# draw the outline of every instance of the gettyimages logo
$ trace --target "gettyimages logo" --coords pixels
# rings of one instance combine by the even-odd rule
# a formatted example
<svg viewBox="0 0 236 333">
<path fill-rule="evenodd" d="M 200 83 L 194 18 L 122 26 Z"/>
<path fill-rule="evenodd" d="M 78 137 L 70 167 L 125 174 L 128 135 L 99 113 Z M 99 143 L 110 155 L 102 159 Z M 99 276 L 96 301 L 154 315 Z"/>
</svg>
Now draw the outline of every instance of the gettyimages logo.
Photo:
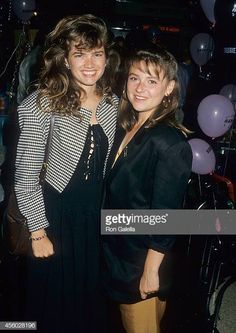
<svg viewBox="0 0 236 333">
<path fill-rule="evenodd" d="M 133 234 L 137 232 L 137 229 L 141 229 L 145 233 L 150 233 L 150 229 L 154 226 L 167 223 L 168 214 L 139 214 L 125 212 L 125 213 L 121 212 L 117 212 L 113 211 L 112 214 L 107 214 L 105 217 L 105 221 L 104 232 L 106 233 L 119 234 L 123 233 Z"/>
<path fill-rule="evenodd" d="M 168 214 L 158 215 L 137 215 L 132 213 L 129 215 L 119 213 L 116 215 L 107 215 L 105 218 L 105 224 L 108 226 L 114 225 L 121 224 L 128 226 L 131 224 L 146 224 L 153 225 L 162 223 L 166 223 L 167 221 Z"/>
<path fill-rule="evenodd" d="M 167 210 L 101 210 L 101 234 L 115 234 L 150 235 L 197 235 L 236 234 L 236 209 L 221 209 L 217 210 L 213 209 L 188 210 L 184 209 L 169 209 Z"/>
</svg>

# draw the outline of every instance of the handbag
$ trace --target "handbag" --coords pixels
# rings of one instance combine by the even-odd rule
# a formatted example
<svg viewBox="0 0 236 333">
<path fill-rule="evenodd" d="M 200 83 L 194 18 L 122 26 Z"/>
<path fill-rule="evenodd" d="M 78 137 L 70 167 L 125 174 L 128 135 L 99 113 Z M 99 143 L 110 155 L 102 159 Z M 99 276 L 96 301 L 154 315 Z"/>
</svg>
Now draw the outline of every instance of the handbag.
<svg viewBox="0 0 236 333">
<path fill-rule="evenodd" d="M 10 254 L 19 256 L 25 255 L 29 255 L 31 247 L 30 240 L 30 233 L 27 226 L 27 220 L 25 216 L 20 212 L 17 201 L 16 194 L 13 188 L 10 193 L 8 203 L 6 208 L 3 229 L 3 236 L 7 249 Z M 45 180 L 48 163 L 48 160 L 52 138 L 55 117 L 54 113 L 51 117 L 49 133 L 45 150 L 44 161 L 41 170 L 39 178 L 39 183 L 42 187 Z"/>
</svg>

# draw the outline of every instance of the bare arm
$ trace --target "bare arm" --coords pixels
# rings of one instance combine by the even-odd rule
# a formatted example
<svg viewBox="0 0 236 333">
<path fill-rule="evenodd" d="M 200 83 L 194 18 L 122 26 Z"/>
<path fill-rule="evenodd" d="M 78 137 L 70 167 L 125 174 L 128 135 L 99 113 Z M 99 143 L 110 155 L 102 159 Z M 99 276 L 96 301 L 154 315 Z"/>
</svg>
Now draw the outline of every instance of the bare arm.
<svg viewBox="0 0 236 333">
<path fill-rule="evenodd" d="M 150 293 L 158 291 L 159 287 L 159 268 L 164 257 L 164 254 L 157 251 L 150 249 L 149 248 L 145 262 L 144 269 L 140 282 L 139 291 L 140 289 L 141 298 L 145 300 L 148 294 L 149 293 Z"/>
</svg>

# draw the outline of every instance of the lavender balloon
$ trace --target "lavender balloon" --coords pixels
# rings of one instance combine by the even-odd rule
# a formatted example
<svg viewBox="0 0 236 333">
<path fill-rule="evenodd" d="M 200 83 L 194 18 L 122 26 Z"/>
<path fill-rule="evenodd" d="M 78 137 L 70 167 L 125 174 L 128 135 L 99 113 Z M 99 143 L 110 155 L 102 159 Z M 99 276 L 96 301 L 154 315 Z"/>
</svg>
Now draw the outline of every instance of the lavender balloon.
<svg viewBox="0 0 236 333">
<path fill-rule="evenodd" d="M 208 174 L 214 171 L 216 162 L 216 160 L 214 152 L 212 148 L 208 143 L 201 139 L 195 138 L 196 139 L 191 139 L 188 141 L 191 147 L 193 156 L 192 165 L 192 170 L 193 172 L 201 175 Z"/>
<path fill-rule="evenodd" d="M 200 33 L 195 35 L 192 39 L 190 43 L 190 52 L 192 57 L 196 64 L 200 65 L 201 66 L 207 63 L 213 55 L 214 49 L 214 41 L 212 37 L 209 34 L 205 33 Z"/>
<path fill-rule="evenodd" d="M 221 89 L 219 94 L 224 96 L 228 98 L 232 103 L 236 102 L 236 85 L 230 84 L 226 84 L 228 85 L 223 86 Z"/>
<path fill-rule="evenodd" d="M 213 23 L 215 23 L 215 17 L 214 12 L 215 0 L 200 0 L 200 3 L 204 13 L 209 21 Z"/>
<path fill-rule="evenodd" d="M 198 123 L 202 131 L 209 137 L 214 138 L 221 136 L 227 132 L 233 123 L 235 113 L 233 105 L 229 99 L 221 95 L 214 94 L 206 97 L 201 101 L 198 107 L 197 116 Z"/>
</svg>

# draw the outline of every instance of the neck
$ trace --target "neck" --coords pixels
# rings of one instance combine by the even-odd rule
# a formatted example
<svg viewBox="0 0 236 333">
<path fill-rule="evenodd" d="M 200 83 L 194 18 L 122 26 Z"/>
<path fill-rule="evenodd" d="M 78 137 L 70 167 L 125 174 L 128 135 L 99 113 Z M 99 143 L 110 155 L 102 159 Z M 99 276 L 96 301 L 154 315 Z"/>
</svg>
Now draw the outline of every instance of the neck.
<svg viewBox="0 0 236 333">
<path fill-rule="evenodd" d="M 85 89 L 86 94 L 86 98 L 90 98 L 91 96 L 95 96 L 96 94 L 96 86 L 89 86 L 85 88 L 83 86 L 84 91 Z"/>
<path fill-rule="evenodd" d="M 143 123 L 147 121 L 150 116 L 152 112 L 142 112 L 144 113 L 139 113 L 138 119 L 137 121 L 137 125 L 142 126 Z"/>
</svg>

